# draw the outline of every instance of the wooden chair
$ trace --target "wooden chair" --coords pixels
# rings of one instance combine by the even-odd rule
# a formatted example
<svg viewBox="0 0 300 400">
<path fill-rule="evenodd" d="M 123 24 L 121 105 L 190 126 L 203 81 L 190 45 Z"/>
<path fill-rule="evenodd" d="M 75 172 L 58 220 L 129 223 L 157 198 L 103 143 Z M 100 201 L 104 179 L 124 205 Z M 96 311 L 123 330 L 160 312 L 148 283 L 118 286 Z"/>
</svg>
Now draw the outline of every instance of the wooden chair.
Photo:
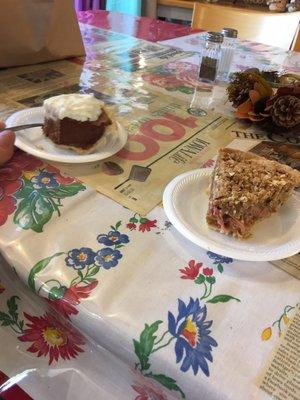
<svg viewBox="0 0 300 400">
<path fill-rule="evenodd" d="M 191 0 L 158 0 L 157 3 L 159 5 L 168 6 L 170 7 L 185 8 L 193 9 L 194 5 L 193 1 Z"/>
<path fill-rule="evenodd" d="M 249 40 L 283 48 L 288 50 L 290 48 L 298 26 L 300 17 L 300 12 L 286 13 L 273 13 L 268 11 L 264 11 L 260 9 L 248 9 L 229 5 L 194 3 L 194 9 L 192 21 L 192 28 L 201 29 L 208 31 L 219 31 L 224 27 L 229 27 L 237 29 L 239 38 Z"/>
<path fill-rule="evenodd" d="M 182 20 L 191 21 L 193 13 L 194 3 L 192 0 L 157 0 L 157 12 L 158 16 L 163 17 L 177 19 Z M 151 0 L 146 0 L 149 1 Z"/>
</svg>

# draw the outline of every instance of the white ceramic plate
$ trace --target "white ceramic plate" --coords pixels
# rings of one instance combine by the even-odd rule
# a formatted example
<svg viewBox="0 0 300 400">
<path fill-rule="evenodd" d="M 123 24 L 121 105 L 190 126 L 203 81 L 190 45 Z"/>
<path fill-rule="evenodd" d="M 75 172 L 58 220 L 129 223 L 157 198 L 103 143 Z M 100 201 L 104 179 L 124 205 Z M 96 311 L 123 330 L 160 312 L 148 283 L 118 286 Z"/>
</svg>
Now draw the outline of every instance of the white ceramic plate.
<svg viewBox="0 0 300 400">
<path fill-rule="evenodd" d="M 264 220 L 256 224 L 254 228 L 252 237 L 244 241 L 235 239 L 217 232 L 208 228 L 205 218 L 208 206 L 208 199 L 207 189 L 209 185 L 209 178 L 212 172 L 210 168 L 191 171 L 178 176 L 169 183 L 164 191 L 163 200 L 164 209 L 168 218 L 175 228 L 189 240 L 205 249 L 221 255 L 231 257 L 237 259 L 251 261 L 268 261 L 285 258 L 294 255 L 300 251 L 300 196 L 295 192 L 289 201 L 281 208 L 279 212 Z"/>
<path fill-rule="evenodd" d="M 16 132 L 16 146 L 30 154 L 43 159 L 53 161 L 65 163 L 86 163 L 93 162 L 107 158 L 113 155 L 123 148 L 127 141 L 128 137 L 127 132 L 121 124 L 117 122 L 116 125 L 107 128 L 105 133 L 92 153 L 88 154 L 78 154 L 70 149 L 65 149 L 54 145 L 52 141 L 44 136 L 41 127 L 34 128 L 23 130 Z M 19 111 L 11 115 L 6 121 L 6 127 L 34 123 L 38 123 L 43 121 L 44 117 L 43 107 L 36 107 Z M 117 126 L 117 132 L 115 128 Z"/>
</svg>

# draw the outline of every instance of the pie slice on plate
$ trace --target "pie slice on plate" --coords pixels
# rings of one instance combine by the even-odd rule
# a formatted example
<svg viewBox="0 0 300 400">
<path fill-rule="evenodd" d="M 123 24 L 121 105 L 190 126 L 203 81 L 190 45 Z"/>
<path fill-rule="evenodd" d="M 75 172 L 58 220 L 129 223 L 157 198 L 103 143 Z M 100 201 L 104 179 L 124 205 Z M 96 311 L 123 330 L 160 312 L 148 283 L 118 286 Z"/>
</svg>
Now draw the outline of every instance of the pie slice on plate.
<svg viewBox="0 0 300 400">
<path fill-rule="evenodd" d="M 217 161 L 211 179 L 209 204 L 206 219 L 209 227 L 224 234 L 233 236 L 240 239 L 244 239 L 251 236 L 251 230 L 254 224 L 260 220 L 268 217 L 279 209 L 287 200 L 291 195 L 294 189 L 300 185 L 300 172 L 278 162 L 269 160 L 249 152 L 245 152 L 229 148 L 220 149 Z"/>
</svg>

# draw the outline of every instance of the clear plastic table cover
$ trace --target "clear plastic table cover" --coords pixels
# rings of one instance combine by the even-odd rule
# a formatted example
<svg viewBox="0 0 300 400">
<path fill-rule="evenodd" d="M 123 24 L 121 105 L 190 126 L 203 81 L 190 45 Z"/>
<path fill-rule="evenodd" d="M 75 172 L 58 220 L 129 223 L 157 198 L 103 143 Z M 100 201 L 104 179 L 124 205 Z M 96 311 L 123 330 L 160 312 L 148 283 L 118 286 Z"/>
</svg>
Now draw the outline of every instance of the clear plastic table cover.
<svg viewBox="0 0 300 400">
<path fill-rule="evenodd" d="M 1 295 L 0 300 L 1 312 L 0 316 L 2 324 L 6 329 L 0 329 L 1 354 L 0 363 L 0 389 L 1 399 L 8 400 L 18 400 L 41 399 L 45 400 L 78 399 L 84 396 L 88 399 L 131 399 L 136 395 L 147 393 L 151 396 L 164 396 L 162 389 L 154 382 L 150 382 L 137 371 L 125 364 L 117 357 L 93 341 L 73 326 L 63 318 L 44 301 L 31 292 L 20 280 L 4 259 L 0 256 Z"/>
<path fill-rule="evenodd" d="M 300 282 L 268 263 L 238 261 L 202 250 L 186 240 L 167 221 L 162 208 L 158 206 L 146 216 L 136 214 L 62 173 L 55 167 L 17 151 L 12 160 L 0 169 L 0 247 L 2 255 L 0 271 L 0 396 L 5 399 L 77 399 L 81 398 L 153 400 L 179 399 L 232 400 L 268 399 L 268 395 L 260 390 L 256 384 L 258 375 L 275 346 L 299 299 Z M 147 114 L 154 94 L 172 102 L 175 96 L 185 104 L 190 104 L 195 95 L 196 55 L 157 44 L 151 44 L 137 39 L 83 24 L 82 29 L 88 55 L 85 65 L 81 59 L 44 65 L 47 72 L 37 73 L 36 67 L 15 70 L 13 79 L 11 71 L 1 71 L 2 83 L 0 113 L 4 116 L 16 109 L 41 104 L 44 97 L 60 91 L 84 89 L 99 90 L 111 109 L 125 120 Z M 25 97 L 20 79 L 26 80 L 37 89 L 29 88 Z M 73 73 L 61 78 L 64 68 Z M 56 86 L 50 86 L 50 79 L 58 79 Z M 202 92 L 211 92 L 211 88 L 202 88 Z M 246 53 L 254 46 L 245 46 Z M 253 61 L 258 57 L 253 49 Z"/>
</svg>

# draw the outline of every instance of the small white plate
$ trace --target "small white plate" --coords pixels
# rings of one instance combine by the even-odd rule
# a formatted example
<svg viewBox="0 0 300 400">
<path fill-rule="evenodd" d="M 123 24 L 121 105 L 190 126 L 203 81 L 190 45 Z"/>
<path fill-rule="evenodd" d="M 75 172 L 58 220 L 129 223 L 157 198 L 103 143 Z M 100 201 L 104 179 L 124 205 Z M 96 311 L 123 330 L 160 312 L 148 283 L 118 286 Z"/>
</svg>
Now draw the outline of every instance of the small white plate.
<svg viewBox="0 0 300 400">
<path fill-rule="evenodd" d="M 123 148 L 127 141 L 128 137 L 127 132 L 121 124 L 117 123 L 107 128 L 105 133 L 92 153 L 88 154 L 78 154 L 70 149 L 65 149 L 54 145 L 54 143 L 43 134 L 41 127 L 27 129 L 16 132 L 16 140 L 15 145 L 26 152 L 42 159 L 64 163 L 89 163 L 108 158 L 116 153 Z M 15 126 L 24 124 L 37 123 L 43 122 L 44 116 L 43 107 L 34 107 L 16 112 L 9 117 L 6 121 L 6 127 Z M 114 129 L 117 125 L 117 131 Z"/>
<path fill-rule="evenodd" d="M 169 183 L 164 191 L 163 200 L 164 209 L 168 218 L 175 228 L 189 240 L 205 249 L 221 255 L 231 257 L 237 259 L 251 261 L 270 261 L 285 258 L 294 255 L 300 251 L 300 196 L 295 192 L 285 205 L 281 207 L 280 211 L 274 214 L 270 217 L 258 223 L 254 227 L 252 237 L 246 240 L 239 240 L 222 234 L 209 228 L 205 219 L 208 206 L 208 202 L 209 198 L 207 192 L 209 184 L 209 178 L 212 172 L 210 168 L 191 171 L 178 176 Z"/>
</svg>

